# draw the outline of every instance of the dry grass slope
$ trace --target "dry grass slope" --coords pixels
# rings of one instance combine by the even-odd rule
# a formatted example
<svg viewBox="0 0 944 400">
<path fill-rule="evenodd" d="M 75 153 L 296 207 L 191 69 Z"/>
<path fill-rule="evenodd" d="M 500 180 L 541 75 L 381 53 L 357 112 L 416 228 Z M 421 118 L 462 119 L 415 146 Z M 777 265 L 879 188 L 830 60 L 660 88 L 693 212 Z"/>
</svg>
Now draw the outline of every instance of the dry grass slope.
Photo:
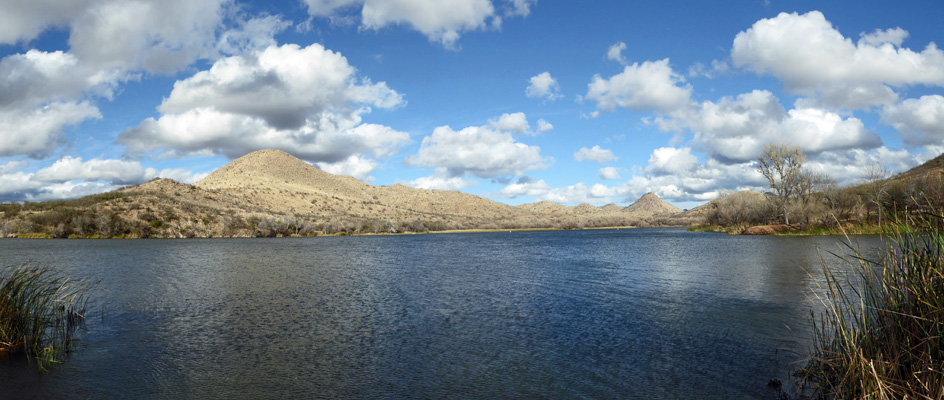
<svg viewBox="0 0 944 400">
<path fill-rule="evenodd" d="M 0 234 L 7 236 L 64 237 L 217 237 L 330 233 L 397 232 L 457 229 L 574 228 L 616 226 L 645 226 L 673 224 L 667 217 L 680 211 L 650 193 L 626 209 L 613 204 L 601 207 L 585 204 L 575 207 L 546 202 L 517 206 L 511 206 L 466 193 L 451 191 L 414 189 L 399 185 L 376 187 L 350 177 L 329 174 L 281 150 L 260 150 L 236 159 L 192 186 L 167 179 L 158 179 L 111 193 L 71 201 L 32 204 L 21 212 L 19 206 L 9 205 L 2 215 Z"/>
</svg>

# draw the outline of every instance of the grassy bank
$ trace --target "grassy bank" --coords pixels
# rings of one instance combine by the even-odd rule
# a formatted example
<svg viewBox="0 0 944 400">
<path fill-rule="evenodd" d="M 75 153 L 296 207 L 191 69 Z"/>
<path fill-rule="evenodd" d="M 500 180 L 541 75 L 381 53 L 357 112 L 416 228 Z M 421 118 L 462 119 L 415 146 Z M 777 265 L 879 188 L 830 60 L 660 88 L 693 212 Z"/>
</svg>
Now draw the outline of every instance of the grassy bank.
<svg viewBox="0 0 944 400">
<path fill-rule="evenodd" d="M 867 260 L 858 253 L 845 260 L 857 273 L 857 282 L 842 282 L 830 271 L 823 268 L 827 280 L 826 295 L 819 299 L 825 311 L 813 319 L 815 336 L 810 361 L 797 375 L 805 386 L 814 388 L 820 398 L 891 399 L 944 399 L 944 234 L 941 215 L 931 215 L 901 221 L 890 237 L 883 255 L 878 260 Z M 924 228 L 918 234 L 912 227 Z"/>
<path fill-rule="evenodd" d="M 83 321 L 86 309 L 89 284 L 72 280 L 59 273 L 44 267 L 35 267 L 30 264 L 8 266 L 0 270 L 0 355 L 22 352 L 41 370 L 45 370 L 53 364 L 60 362 L 62 356 L 71 349 L 76 330 Z"/>
</svg>

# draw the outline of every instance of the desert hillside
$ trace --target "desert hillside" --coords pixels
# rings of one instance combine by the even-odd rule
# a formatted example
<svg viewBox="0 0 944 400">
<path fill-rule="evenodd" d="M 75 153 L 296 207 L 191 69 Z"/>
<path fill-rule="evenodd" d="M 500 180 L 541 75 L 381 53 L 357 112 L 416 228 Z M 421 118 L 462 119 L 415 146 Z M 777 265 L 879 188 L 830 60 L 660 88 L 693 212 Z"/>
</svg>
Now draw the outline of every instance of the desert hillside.
<svg viewBox="0 0 944 400">
<path fill-rule="evenodd" d="M 627 214 L 644 216 L 659 215 L 674 215 L 682 212 L 682 210 L 669 204 L 660 198 L 655 194 L 650 192 L 644 195 L 638 200 L 623 210 Z"/>
<path fill-rule="evenodd" d="M 4 236 L 70 237 L 214 237 L 310 235 L 314 234 L 419 232 L 455 229 L 573 228 L 617 226 L 679 225 L 679 210 L 650 193 L 626 208 L 611 204 L 601 207 L 584 204 L 573 207 L 548 202 L 511 206 L 469 194 L 453 191 L 415 189 L 400 185 L 372 186 L 351 177 L 329 174 L 280 150 L 260 150 L 234 160 L 192 186 L 167 179 L 159 179 L 113 192 L 68 201 L 5 206 L 0 231 Z"/>
</svg>

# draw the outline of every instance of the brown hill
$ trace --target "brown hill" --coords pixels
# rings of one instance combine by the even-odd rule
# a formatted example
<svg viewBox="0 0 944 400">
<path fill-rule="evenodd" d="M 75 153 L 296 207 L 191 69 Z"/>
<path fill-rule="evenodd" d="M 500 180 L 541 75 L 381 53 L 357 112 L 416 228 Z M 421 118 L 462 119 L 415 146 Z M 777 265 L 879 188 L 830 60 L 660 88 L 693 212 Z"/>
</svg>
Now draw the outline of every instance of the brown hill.
<svg viewBox="0 0 944 400">
<path fill-rule="evenodd" d="M 608 213 L 614 213 L 619 212 L 623 210 L 623 207 L 621 207 L 613 203 L 610 203 L 606 205 L 601 207 L 600 206 L 600 210 Z"/>
<path fill-rule="evenodd" d="M 648 226 L 670 223 L 665 219 L 656 222 L 651 216 L 679 212 L 653 194 L 647 195 L 625 210 L 613 204 L 601 208 L 586 204 L 574 207 L 545 202 L 514 207 L 462 192 L 416 189 L 398 185 L 376 187 L 347 176 L 331 175 L 280 150 L 260 150 L 236 159 L 192 186 L 167 179 L 157 179 L 118 191 L 62 202 L 32 203 L 25 207 L 14 206 L 0 207 L 0 235 L 50 237 L 210 237 L 296 235 L 345 232 L 350 233 L 419 231 L 452 229 L 573 228 L 615 226 Z"/>
<path fill-rule="evenodd" d="M 542 201 L 535 203 L 525 204 L 517 206 L 519 208 L 526 211 L 537 214 L 550 215 L 572 215 L 573 211 L 571 207 L 548 201 Z"/>
<path fill-rule="evenodd" d="M 331 175 L 280 150 L 261 150 L 246 155 L 221 168 L 195 184 L 196 187 L 212 191 L 220 191 L 251 199 L 252 204 L 264 209 L 282 213 L 315 217 L 328 217 L 341 216 L 360 219 L 429 220 L 440 224 L 459 223 L 465 226 L 481 224 L 498 219 L 529 219 L 532 213 L 476 196 L 459 192 L 416 189 L 398 185 L 376 187 L 347 176 Z"/>
<path fill-rule="evenodd" d="M 929 175 L 938 175 L 944 172 L 944 153 L 918 166 L 896 176 L 891 179 L 898 180 L 918 178 L 923 178 Z"/>
<path fill-rule="evenodd" d="M 623 209 L 623 213 L 647 218 L 660 215 L 672 215 L 680 213 L 682 210 L 664 201 L 657 195 L 651 192 L 644 195 L 638 200 L 629 206 Z"/>
</svg>

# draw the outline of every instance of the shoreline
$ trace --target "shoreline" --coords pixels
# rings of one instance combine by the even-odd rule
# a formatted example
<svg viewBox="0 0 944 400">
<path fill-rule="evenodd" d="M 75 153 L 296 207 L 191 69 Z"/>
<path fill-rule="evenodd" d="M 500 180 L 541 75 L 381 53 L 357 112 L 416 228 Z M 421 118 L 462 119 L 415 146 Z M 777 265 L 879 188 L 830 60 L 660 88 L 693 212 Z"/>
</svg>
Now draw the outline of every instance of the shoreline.
<svg viewBox="0 0 944 400">
<path fill-rule="evenodd" d="M 755 233 L 767 227 L 780 226 L 778 225 L 757 225 L 753 226 L 741 227 L 703 226 L 689 227 L 688 230 L 695 232 L 708 232 L 725 233 L 729 235 L 742 236 L 849 236 L 872 235 L 881 235 L 893 233 L 893 228 L 888 226 L 870 225 L 850 225 L 845 227 L 835 228 L 787 229 L 776 230 L 772 229 L 763 233 Z M 746 233 L 747 231 L 756 228 L 761 228 L 753 233 Z"/>
<path fill-rule="evenodd" d="M 485 229 L 450 230 L 419 232 L 373 233 L 347 233 L 279 236 L 270 237 L 252 236 L 220 236 L 198 237 L 149 237 L 145 238 L 137 237 L 102 237 L 98 235 L 91 235 L 83 237 L 76 236 L 65 238 L 56 238 L 51 235 L 40 233 L 20 234 L 10 237 L 0 237 L 0 240 L 7 239 L 87 240 L 106 240 L 110 239 L 125 240 L 198 239 L 227 239 L 283 238 L 328 237 L 359 236 L 385 236 L 408 235 L 443 234 L 470 233 L 531 232 L 558 231 L 628 229 L 640 229 L 640 227 L 632 226 L 615 226 L 611 227 L 596 227 L 576 229 L 542 228 Z M 674 228 L 683 226 L 670 226 Z"/>
</svg>

